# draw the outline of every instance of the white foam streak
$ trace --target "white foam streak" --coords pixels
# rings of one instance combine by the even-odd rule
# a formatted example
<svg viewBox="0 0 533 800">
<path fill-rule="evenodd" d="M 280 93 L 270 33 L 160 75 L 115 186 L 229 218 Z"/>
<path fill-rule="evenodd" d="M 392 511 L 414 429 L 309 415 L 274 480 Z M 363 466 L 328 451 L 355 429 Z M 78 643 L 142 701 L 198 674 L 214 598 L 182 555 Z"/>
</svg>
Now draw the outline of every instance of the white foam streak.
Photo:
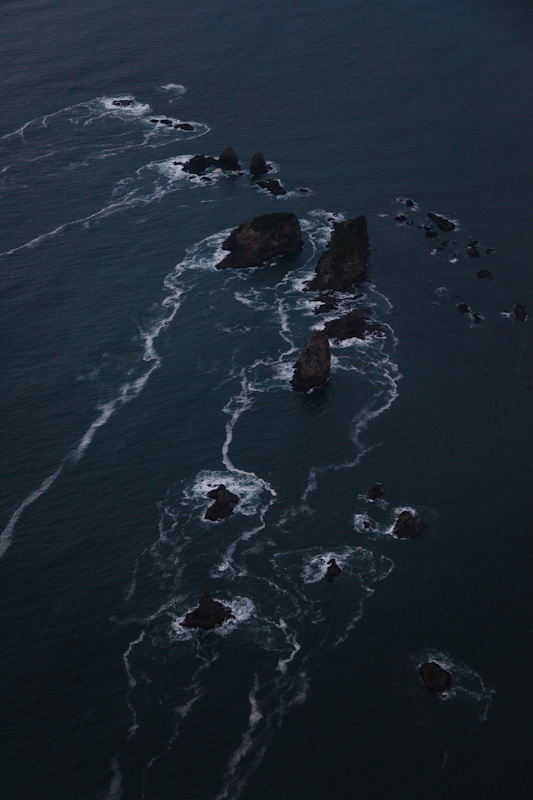
<svg viewBox="0 0 533 800">
<path fill-rule="evenodd" d="M 130 657 L 134 648 L 144 640 L 145 630 L 142 631 L 138 638 L 131 642 L 123 655 L 123 660 L 125 667 L 128 680 L 129 689 L 126 700 L 132 716 L 132 722 L 129 729 L 128 739 L 132 737 L 138 728 L 137 715 L 135 708 L 131 701 L 131 694 L 137 683 L 132 670 L 130 662 Z"/>
<path fill-rule="evenodd" d="M 8 523 L 0 535 L 0 558 L 2 558 L 12 542 L 13 531 L 20 517 L 26 508 L 38 499 L 51 487 L 62 471 L 63 462 L 55 472 L 43 481 L 41 485 L 22 502 L 12 515 Z"/>
<path fill-rule="evenodd" d="M 117 755 L 111 760 L 110 769 L 112 776 L 108 792 L 106 796 L 105 800 L 119 800 L 122 796 L 122 773 L 120 769 L 119 759 Z"/>
</svg>

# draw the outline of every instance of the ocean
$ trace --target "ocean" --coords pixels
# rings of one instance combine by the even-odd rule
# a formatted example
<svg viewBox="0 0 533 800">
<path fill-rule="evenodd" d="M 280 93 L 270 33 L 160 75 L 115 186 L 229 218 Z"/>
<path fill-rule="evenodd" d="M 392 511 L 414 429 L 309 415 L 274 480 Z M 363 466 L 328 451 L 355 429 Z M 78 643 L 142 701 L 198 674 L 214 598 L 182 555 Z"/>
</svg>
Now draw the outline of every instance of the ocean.
<svg viewBox="0 0 533 800">
<path fill-rule="evenodd" d="M 520 0 L 410 0 L 406 3 L 330 0 L 214 3 L 32 1 L 2 3 L 0 149 L 0 273 L 2 284 L 2 487 L 0 514 L 2 800 L 268 800 L 321 800 L 329 795 L 366 800 L 519 800 L 531 796 L 531 328 L 531 318 L 515 319 L 516 303 L 533 312 L 531 193 L 532 180 L 532 6 Z M 336 222 L 365 214 L 370 238 L 369 277 L 335 312 L 315 314 L 317 293 L 304 291 Z M 218 271 L 222 242 L 244 219 L 277 211 L 294 211 L 302 226 L 304 249 L 259 268 Z M 367 309 L 386 334 L 332 344 L 332 374 L 327 386 L 304 395 L 290 390 L 294 363 L 312 331 L 354 307 Z M 234 617 L 214 631 L 191 631 L 180 624 L 204 584 Z M 216 157 L 228 146 L 235 147 L 243 172 L 189 176 L 181 167 L 196 152 Z M 218 523 L 204 521 L 208 491 L 222 482 L 241 499 L 232 517 Z M 452 690 L 433 696 L 421 684 L 417 667 L 430 659 L 452 672 Z M 260 150 L 288 193 L 276 198 L 249 176 L 250 159 Z M 428 527 L 412 541 L 391 536 L 394 520 L 406 508 L 423 517 Z M 426 237 L 429 211 L 454 221 L 455 232 Z M 338 581 L 323 581 L 330 557 L 343 568 Z M 378 481 L 384 497 L 371 503 L 365 494 Z"/>
</svg>

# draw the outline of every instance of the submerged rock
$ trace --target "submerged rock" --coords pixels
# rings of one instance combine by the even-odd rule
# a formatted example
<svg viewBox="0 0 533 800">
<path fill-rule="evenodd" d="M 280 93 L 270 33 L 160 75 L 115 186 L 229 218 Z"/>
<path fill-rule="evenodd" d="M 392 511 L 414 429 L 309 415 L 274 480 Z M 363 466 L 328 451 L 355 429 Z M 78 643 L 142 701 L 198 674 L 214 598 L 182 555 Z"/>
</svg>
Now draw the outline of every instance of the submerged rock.
<svg viewBox="0 0 533 800">
<path fill-rule="evenodd" d="M 199 604 L 197 608 L 187 614 L 181 624 L 182 626 L 190 628 L 197 628 L 209 630 L 219 626 L 229 619 L 235 617 L 230 608 L 225 606 L 211 597 L 206 586 L 201 586 L 199 593 Z"/>
<path fill-rule="evenodd" d="M 221 484 L 218 488 L 208 492 L 207 496 L 215 501 L 207 510 L 204 518 L 213 521 L 215 521 L 229 517 L 232 513 L 239 501 L 239 497 L 226 489 L 225 485 Z"/>
<path fill-rule="evenodd" d="M 516 304 L 514 310 L 515 318 L 520 321 L 525 321 L 527 318 L 527 312 L 525 306 L 522 304 Z"/>
<path fill-rule="evenodd" d="M 217 162 L 219 167 L 224 170 L 231 171 L 237 171 L 241 169 L 239 164 L 237 155 L 232 147 L 228 147 L 223 150 Z"/>
<path fill-rule="evenodd" d="M 409 511 L 406 510 L 401 512 L 397 519 L 392 532 L 395 537 L 400 538 L 411 538 L 415 537 L 423 530 L 427 527 L 427 523 L 420 517 L 416 517 Z"/>
<path fill-rule="evenodd" d="M 271 194 L 275 196 L 279 196 L 287 194 L 285 189 L 280 182 L 276 179 L 271 179 L 267 180 L 261 180 L 256 183 L 260 188 L 264 188 L 268 190 Z"/>
<path fill-rule="evenodd" d="M 115 99 L 112 101 L 112 105 L 118 107 L 131 107 L 134 103 L 134 101 L 130 99 L 125 98 L 121 98 L 119 99 Z"/>
<path fill-rule="evenodd" d="M 452 682 L 451 673 L 444 669 L 436 662 L 431 661 L 425 662 L 419 667 L 419 675 L 427 691 L 431 693 L 439 693 L 451 690 Z"/>
<path fill-rule="evenodd" d="M 354 219 L 334 223 L 334 228 L 327 250 L 321 257 L 316 267 L 316 276 L 308 283 L 308 288 L 312 290 L 323 290 L 349 292 L 353 290 L 353 285 L 367 277 L 367 267 L 366 260 L 369 250 L 369 242 L 366 217 L 360 216 Z"/>
<path fill-rule="evenodd" d="M 243 221 L 239 227 L 232 232 L 222 245 L 222 250 L 229 250 L 230 254 L 217 265 L 217 269 L 236 268 L 242 268 L 260 266 L 267 261 L 282 255 L 299 252 L 303 247 L 300 225 L 297 218 L 293 213 L 285 212 L 280 212 L 261 216 Z"/>
<path fill-rule="evenodd" d="M 492 273 L 489 270 L 485 269 L 481 269 L 476 273 L 478 278 L 493 279 Z"/>
<path fill-rule="evenodd" d="M 430 212 L 426 213 L 428 218 L 437 224 L 440 229 L 445 232 L 450 232 L 456 230 L 456 225 L 450 220 L 440 215 Z"/>
<path fill-rule="evenodd" d="M 360 309 L 355 309 L 342 317 L 325 323 L 324 329 L 329 338 L 344 340 L 351 338 L 365 339 L 367 332 L 375 332 L 381 334 L 385 334 L 380 325 L 372 325 L 367 323 L 364 312 Z"/>
<path fill-rule="evenodd" d="M 366 494 L 366 498 L 369 500 L 374 501 L 382 497 L 383 496 L 382 483 L 376 483 L 372 485 L 372 486 Z"/>
<path fill-rule="evenodd" d="M 257 151 L 252 157 L 250 169 L 250 173 L 255 176 L 267 173 L 270 169 L 261 153 Z"/>
<path fill-rule="evenodd" d="M 334 558 L 331 558 L 328 563 L 328 568 L 325 575 L 324 580 L 330 582 L 331 582 L 338 578 L 342 572 L 342 570 L 339 566 Z"/>
<path fill-rule="evenodd" d="M 311 337 L 304 346 L 295 366 L 295 371 L 291 383 L 293 390 L 304 392 L 325 385 L 330 375 L 331 359 L 328 335 L 323 331 L 314 331 Z"/>
</svg>

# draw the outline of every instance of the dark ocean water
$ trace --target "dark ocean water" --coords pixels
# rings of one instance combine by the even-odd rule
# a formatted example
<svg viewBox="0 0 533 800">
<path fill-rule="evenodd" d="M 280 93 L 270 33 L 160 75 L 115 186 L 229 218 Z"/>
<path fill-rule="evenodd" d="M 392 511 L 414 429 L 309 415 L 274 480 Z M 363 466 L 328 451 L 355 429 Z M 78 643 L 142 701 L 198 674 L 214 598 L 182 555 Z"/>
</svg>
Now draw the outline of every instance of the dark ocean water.
<svg viewBox="0 0 533 800">
<path fill-rule="evenodd" d="M 531 185 L 533 39 L 530 3 L 470 0 L 383 2 L 214 3 L 66 2 L 2 2 L 1 203 L 3 489 L 0 512 L 2 800 L 222 800 L 320 800 L 331 795 L 365 800 L 527 798 L 531 791 L 531 324 L 501 313 L 522 302 L 533 312 Z M 302 397 L 289 389 L 293 362 L 313 328 L 324 324 L 303 288 L 328 240 L 334 220 L 366 214 L 373 250 L 360 307 L 371 308 L 387 336 L 333 348 L 333 375 L 326 389 Z M 214 270 L 220 243 L 244 218 L 277 210 L 295 211 L 304 227 L 305 250 L 264 268 L 236 273 Z M 198 152 L 217 155 L 232 144 L 246 169 L 258 149 L 272 162 L 289 195 L 278 199 L 258 190 L 248 175 L 189 180 L 173 162 Z M 234 609 L 236 623 L 207 634 L 185 633 L 179 623 L 203 583 Z M 209 487 L 221 481 L 242 497 L 234 517 L 216 526 L 203 521 Z M 441 699 L 424 692 L 416 667 L 428 657 L 450 666 L 455 688 Z M 419 229 L 430 210 L 457 220 L 456 243 L 442 250 Z M 430 523 L 419 539 L 403 542 L 388 535 L 396 512 L 409 506 Z M 335 585 L 322 582 L 325 560 L 334 555 L 344 569 Z M 194 125 L 192 133 L 148 122 L 166 115 Z M 375 480 L 384 485 L 384 500 L 370 505 L 363 496 Z M 479 325 L 456 309 L 461 301 L 483 316 Z M 482 258 L 467 258 L 466 243 L 479 239 Z M 136 100 L 128 110 L 112 106 L 116 96 Z M 476 278 L 479 268 L 491 269 L 494 281 Z M 394 221 L 400 211 L 415 223 L 411 227 Z M 414 211 L 397 199 L 413 198 Z"/>
</svg>

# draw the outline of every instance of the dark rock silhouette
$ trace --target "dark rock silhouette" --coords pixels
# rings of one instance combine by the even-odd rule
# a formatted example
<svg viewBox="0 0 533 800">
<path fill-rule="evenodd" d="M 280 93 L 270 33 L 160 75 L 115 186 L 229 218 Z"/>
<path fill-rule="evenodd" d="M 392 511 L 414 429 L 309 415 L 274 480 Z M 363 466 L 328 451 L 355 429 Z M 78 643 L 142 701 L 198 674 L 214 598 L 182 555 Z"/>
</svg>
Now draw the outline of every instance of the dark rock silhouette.
<svg viewBox="0 0 533 800">
<path fill-rule="evenodd" d="M 280 212 L 261 216 L 243 221 L 239 227 L 232 232 L 222 245 L 222 249 L 231 251 L 217 266 L 217 269 L 236 268 L 242 268 L 258 266 L 274 258 L 285 254 L 299 252 L 302 248 L 302 239 L 299 221 L 293 213 Z"/>
<path fill-rule="evenodd" d="M 184 164 L 183 169 L 186 172 L 199 175 L 204 173 L 206 169 L 217 164 L 217 160 L 210 156 L 206 156 L 202 154 L 197 154 Z"/>
<path fill-rule="evenodd" d="M 515 317 L 517 320 L 524 321 L 527 319 L 527 312 L 525 306 L 522 304 L 516 304 L 515 307 L 514 311 Z"/>
<path fill-rule="evenodd" d="M 313 299 L 321 304 L 314 309 L 314 313 L 317 314 L 326 313 L 338 309 L 339 300 L 333 296 L 318 296 Z"/>
<path fill-rule="evenodd" d="M 258 180 L 257 185 L 261 188 L 267 189 L 271 194 L 275 196 L 279 196 L 287 194 L 285 189 L 280 182 L 276 179 L 270 179 L 266 180 Z"/>
<path fill-rule="evenodd" d="M 220 168 L 224 170 L 233 171 L 237 171 L 241 169 L 239 164 L 237 155 L 232 147 L 228 147 L 223 150 L 220 156 L 217 163 Z"/>
<path fill-rule="evenodd" d="M 112 105 L 118 107 L 129 107 L 133 105 L 134 101 L 130 99 L 122 98 L 120 99 L 115 99 L 112 101 Z"/>
<path fill-rule="evenodd" d="M 472 317 L 475 323 L 479 324 L 482 320 L 481 314 L 478 312 L 472 312 Z"/>
<path fill-rule="evenodd" d="M 173 121 L 170 119 L 164 118 L 159 121 L 160 123 L 168 126 L 172 126 L 173 125 Z"/>
<path fill-rule="evenodd" d="M 438 663 L 430 661 L 422 664 L 419 668 L 419 675 L 427 691 L 431 693 L 441 693 L 450 690 L 452 685 L 452 680 L 451 673 L 444 669 Z"/>
<path fill-rule="evenodd" d="M 382 483 L 376 483 L 372 485 L 372 486 L 366 494 L 366 498 L 372 501 L 375 501 L 383 496 Z"/>
<path fill-rule="evenodd" d="M 438 225 L 439 229 L 445 232 L 450 232 L 456 230 L 456 225 L 452 221 L 445 218 L 440 215 L 428 212 L 427 217 Z"/>
<path fill-rule="evenodd" d="M 194 131 L 194 127 L 192 124 L 188 123 L 174 123 L 174 128 L 183 130 L 188 131 Z"/>
<path fill-rule="evenodd" d="M 492 273 L 489 270 L 485 269 L 481 269 L 476 273 L 478 278 L 493 279 Z"/>
<path fill-rule="evenodd" d="M 465 303 L 458 303 L 457 307 L 461 314 L 465 314 L 470 312 L 470 307 Z"/>
<path fill-rule="evenodd" d="M 365 339 L 367 332 L 375 332 L 381 334 L 385 334 L 380 325 L 372 325 L 367 323 L 364 312 L 360 309 L 354 309 L 346 315 L 337 319 L 325 323 L 324 329 L 330 339 L 333 338 L 341 340 L 352 338 Z"/>
<path fill-rule="evenodd" d="M 439 234 L 435 231 L 431 229 L 426 229 L 425 232 L 425 236 L 428 238 L 438 238 Z"/>
<path fill-rule="evenodd" d="M 415 537 L 423 530 L 427 527 L 427 523 L 420 517 L 416 517 L 409 511 L 406 510 L 401 512 L 397 519 L 392 532 L 395 537 L 400 538 L 411 538 Z"/>
<path fill-rule="evenodd" d="M 406 215 L 404 214 L 397 214 L 394 219 L 399 222 L 405 222 L 407 219 Z"/>
<path fill-rule="evenodd" d="M 325 385 L 330 375 L 331 358 L 328 335 L 323 331 L 314 331 L 311 337 L 303 348 L 295 367 L 295 371 L 291 383 L 293 390 L 304 392 Z"/>
<path fill-rule="evenodd" d="M 309 289 L 319 291 L 323 290 L 348 292 L 353 290 L 353 285 L 367 277 L 367 267 L 366 260 L 369 250 L 369 242 L 366 219 L 363 215 L 354 219 L 334 223 L 334 228 L 327 250 L 321 257 L 316 267 L 316 275 L 308 284 Z"/>
<path fill-rule="evenodd" d="M 334 558 L 331 558 L 328 563 L 328 568 L 324 577 L 325 581 L 331 582 L 338 578 L 342 572 L 342 570 L 339 566 Z"/>
<path fill-rule="evenodd" d="M 471 241 L 467 246 L 467 256 L 476 258 L 480 257 L 480 253 L 477 247 L 480 241 L 476 240 Z"/>
<path fill-rule="evenodd" d="M 224 623 L 227 619 L 234 618 L 234 616 L 230 609 L 211 597 L 206 586 L 201 586 L 199 593 L 199 604 L 197 608 L 187 614 L 181 624 L 182 626 L 190 628 L 197 628 L 209 630 L 219 626 Z"/>
<path fill-rule="evenodd" d="M 265 160 L 262 154 L 258 152 L 253 155 L 251 160 L 250 173 L 255 176 L 267 173 L 270 169 Z"/>
<path fill-rule="evenodd" d="M 238 496 L 229 492 L 222 483 L 218 488 L 208 492 L 207 496 L 216 501 L 206 510 L 205 518 L 211 521 L 215 521 L 229 517 L 232 513 L 239 500 Z"/>
</svg>

